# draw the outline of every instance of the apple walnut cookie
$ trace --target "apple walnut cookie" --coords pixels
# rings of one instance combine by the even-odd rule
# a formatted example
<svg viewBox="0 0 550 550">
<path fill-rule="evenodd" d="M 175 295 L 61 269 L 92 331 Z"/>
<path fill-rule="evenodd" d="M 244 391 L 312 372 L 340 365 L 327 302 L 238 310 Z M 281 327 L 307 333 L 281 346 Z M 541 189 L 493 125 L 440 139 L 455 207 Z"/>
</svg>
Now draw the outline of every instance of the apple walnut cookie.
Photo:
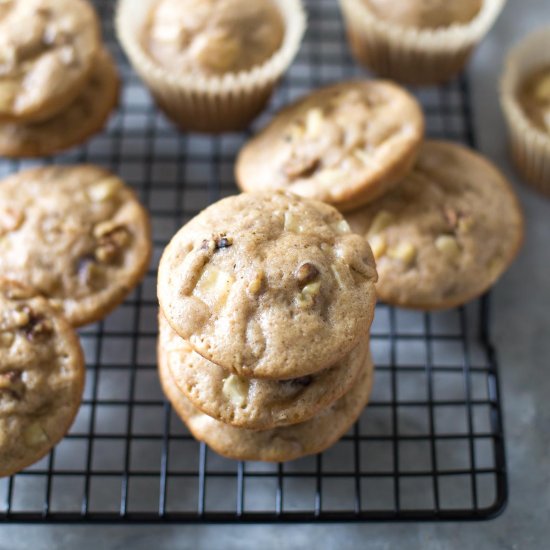
<svg viewBox="0 0 550 550">
<path fill-rule="evenodd" d="M 423 309 L 437 309 L 457 306 L 481 295 L 500 277 L 514 259 L 522 242 L 523 228 L 523 216 L 514 192 L 502 174 L 489 162 L 478 154 L 460 145 L 442 141 L 428 141 L 423 146 L 416 166 L 397 188 L 365 207 L 348 215 L 348 220 L 353 230 L 365 236 L 370 243 L 376 260 L 379 277 L 377 292 L 380 299 L 393 305 Z"/>
<path fill-rule="evenodd" d="M 78 326 L 100 319 L 120 303 L 144 275 L 148 266 L 152 247 L 148 215 L 132 191 L 118 178 L 103 169 L 89 165 L 75 166 L 53 166 L 23 171 L 0 181 L 0 272 L 5 276 L 31 286 L 63 311 L 71 324 Z"/>
<path fill-rule="evenodd" d="M 267 380 L 244 378 L 207 360 L 192 350 L 189 344 L 175 333 L 161 314 L 159 320 L 159 329 L 158 355 L 163 357 L 177 388 L 197 409 L 222 422 L 235 426 L 249 429 L 262 430 L 304 422 L 327 408 L 353 387 L 367 359 L 369 348 L 369 339 L 365 336 L 356 348 L 334 365 L 318 373 L 284 380 Z"/>
<path fill-rule="evenodd" d="M 244 194 L 228 198 L 212 205 L 179 230 L 165 250 L 159 267 L 158 294 L 162 311 L 173 329 L 205 358 L 243 377 L 280 379 L 304 376 L 334 365 L 354 348 L 368 333 L 374 312 L 376 272 L 370 247 L 364 239 L 352 233 L 342 216 L 331 206 L 278 192 L 274 194 Z"/>
<path fill-rule="evenodd" d="M 35 291 L 5 279 L 0 279 L 0 476 L 10 475 L 39 460 L 65 435 L 71 425 L 80 404 L 84 382 L 84 359 L 78 339 L 74 331 L 62 316 L 44 298 L 35 296 Z"/>
<path fill-rule="evenodd" d="M 239 186 L 245 191 L 285 190 L 305 197 L 322 201 L 333 205 L 342 211 L 352 210 L 376 198 L 395 185 L 409 171 L 417 156 L 424 134 L 424 118 L 417 100 L 400 86 L 386 81 L 365 81 L 357 80 L 339 83 L 317 90 L 280 111 L 266 127 L 243 148 L 237 160 L 236 175 Z"/>
</svg>

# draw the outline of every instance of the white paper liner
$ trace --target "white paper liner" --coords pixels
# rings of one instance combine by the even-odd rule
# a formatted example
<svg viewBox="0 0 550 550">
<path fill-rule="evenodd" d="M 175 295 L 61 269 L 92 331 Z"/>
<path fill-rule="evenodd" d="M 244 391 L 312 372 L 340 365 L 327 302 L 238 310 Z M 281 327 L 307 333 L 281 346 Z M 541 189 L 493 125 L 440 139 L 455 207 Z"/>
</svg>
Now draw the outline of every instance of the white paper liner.
<svg viewBox="0 0 550 550">
<path fill-rule="evenodd" d="M 215 133 L 243 129 L 263 109 L 278 81 L 292 62 L 299 48 L 306 26 L 306 17 L 300 0 L 273 0 L 280 10 L 285 26 L 285 35 L 280 49 L 265 63 L 248 71 L 217 76 L 182 74 L 174 75 L 153 61 L 144 49 L 141 41 L 150 11 L 157 0 L 119 0 L 115 21 L 118 37 L 134 68 L 149 88 L 165 114 L 184 130 L 211 132 Z"/>
<path fill-rule="evenodd" d="M 550 65 L 550 25 L 530 34 L 510 51 L 507 57 L 505 68 L 500 84 L 500 98 L 508 128 L 511 155 L 517 169 L 527 182 L 545 194 L 550 195 L 550 135 L 536 127 L 528 118 L 517 100 L 518 89 L 522 82 L 539 69 Z"/>
<path fill-rule="evenodd" d="M 406 28 L 376 17 L 368 8 L 364 0 L 339 0 L 346 24 L 350 46 L 358 61 L 382 76 L 406 83 L 427 85 L 440 83 L 449 80 L 461 71 L 475 47 L 490 29 L 503 7 L 506 0 L 484 0 L 481 10 L 475 18 L 467 24 L 456 24 L 446 28 L 430 29 Z"/>
</svg>

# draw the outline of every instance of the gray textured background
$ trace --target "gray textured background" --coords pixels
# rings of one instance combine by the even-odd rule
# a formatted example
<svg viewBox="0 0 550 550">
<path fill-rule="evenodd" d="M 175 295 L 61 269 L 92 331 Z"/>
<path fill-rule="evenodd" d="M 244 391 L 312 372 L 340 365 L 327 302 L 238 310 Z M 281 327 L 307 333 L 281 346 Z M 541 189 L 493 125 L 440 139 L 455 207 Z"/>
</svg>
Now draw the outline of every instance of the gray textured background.
<svg viewBox="0 0 550 550">
<path fill-rule="evenodd" d="M 550 368 L 550 203 L 519 184 L 507 160 L 504 125 L 496 97 L 496 88 L 504 54 L 511 44 L 527 32 L 545 23 L 550 24 L 550 0 L 508 0 L 508 5 L 492 32 L 476 54 L 470 69 L 473 83 L 477 132 L 480 149 L 505 170 L 516 183 L 527 217 L 526 245 L 517 263 L 498 285 L 493 298 L 493 334 L 499 351 L 504 397 L 510 491 L 509 507 L 499 519 L 483 523 L 308 525 L 284 526 L 127 526 L 0 526 L 0 549 L 57 548 L 101 549 L 226 548 L 252 549 L 289 548 L 370 548 L 378 550 L 393 548 L 436 550 L 451 548 L 514 549 L 537 549 L 547 547 L 550 533 L 550 376 L 547 372 Z"/>
</svg>

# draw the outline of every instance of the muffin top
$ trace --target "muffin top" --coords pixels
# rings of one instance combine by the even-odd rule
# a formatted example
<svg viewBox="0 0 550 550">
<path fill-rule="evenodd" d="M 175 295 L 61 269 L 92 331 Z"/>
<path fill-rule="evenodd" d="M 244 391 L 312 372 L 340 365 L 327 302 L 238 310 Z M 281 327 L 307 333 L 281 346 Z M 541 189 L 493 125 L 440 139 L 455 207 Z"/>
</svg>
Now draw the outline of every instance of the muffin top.
<svg viewBox="0 0 550 550">
<path fill-rule="evenodd" d="M 518 93 L 518 100 L 525 114 L 528 118 L 538 129 L 550 134 L 550 65 L 538 69 L 527 78 L 525 80 L 520 87 Z"/>
<path fill-rule="evenodd" d="M 521 244 L 523 235 L 523 217 L 516 197 L 509 183 L 493 165 L 479 154 L 458 144 L 442 141 L 427 141 L 422 147 L 419 159 L 412 172 L 393 190 L 364 208 L 350 214 L 348 220 L 352 230 L 367 237 L 373 249 L 379 275 L 377 293 L 382 300 L 394 305 L 424 309 L 435 309 L 453 307 L 480 295 L 500 277 L 515 257 Z"/>
<path fill-rule="evenodd" d="M 376 80 L 354 80 L 337 83 L 315 91 L 280 111 L 266 127 L 241 150 L 236 167 L 236 175 L 239 186 L 246 191 L 285 189 L 299 195 L 332 204 L 342 211 L 351 210 L 381 194 L 399 181 L 409 170 L 414 162 L 424 134 L 424 118 L 418 102 L 403 88 L 388 81 Z"/>
<path fill-rule="evenodd" d="M 100 33 L 98 19 L 90 5 L 85 0 L 12 0 L 0 2 L 0 121 L 33 121 L 47 119 L 76 97 L 92 70 L 95 57 L 100 47 Z"/>
<path fill-rule="evenodd" d="M 467 24 L 477 16 L 481 9 L 484 0 L 412 0 L 388 2 L 387 0 L 362 0 L 372 13 L 381 19 L 403 27 L 422 29 L 434 29 L 448 27 L 454 24 Z"/>
<path fill-rule="evenodd" d="M 284 26 L 282 16 L 272 0 L 159 0 L 151 11 L 146 33 L 144 46 L 154 60 L 166 69 L 213 76 L 246 71 L 260 65 L 271 57 L 281 46 L 284 34 Z"/>
<path fill-rule="evenodd" d="M 225 368 L 245 377 L 283 379 L 305 376 L 333 365 L 353 349 L 368 332 L 374 311 L 376 272 L 370 248 L 365 239 L 353 234 L 340 214 L 329 205 L 281 193 L 235 195 L 213 204 L 180 229 L 166 248 L 160 263 L 158 275 L 158 295 L 162 311 L 173 329 L 201 355 Z"/>
</svg>

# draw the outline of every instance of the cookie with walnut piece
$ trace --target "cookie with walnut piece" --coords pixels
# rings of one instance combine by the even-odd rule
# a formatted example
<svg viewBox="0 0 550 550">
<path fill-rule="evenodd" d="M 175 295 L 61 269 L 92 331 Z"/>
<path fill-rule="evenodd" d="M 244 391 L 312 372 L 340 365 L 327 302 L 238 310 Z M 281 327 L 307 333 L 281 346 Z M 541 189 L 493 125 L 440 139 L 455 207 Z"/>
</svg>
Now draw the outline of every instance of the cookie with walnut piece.
<svg viewBox="0 0 550 550">
<path fill-rule="evenodd" d="M 158 277 L 158 295 L 162 311 L 173 329 L 203 357 L 243 377 L 281 379 L 305 376 L 333 365 L 350 352 L 368 333 L 374 312 L 376 271 L 369 244 L 362 238 L 352 233 L 342 216 L 332 206 L 283 193 L 264 193 L 229 197 L 210 206 L 179 230 L 165 250 L 160 263 Z"/>
<path fill-rule="evenodd" d="M 98 56 L 91 76 L 78 96 L 63 110 L 47 120 L 32 123 L 0 123 L 0 156 L 12 158 L 48 156 L 81 143 L 103 128 L 118 99 L 120 83 L 115 63 L 108 51 L 103 49 Z"/>
<path fill-rule="evenodd" d="M 7 476 L 19 471 L 42 458 L 68 431 L 75 417 L 82 398 L 84 383 L 84 360 L 79 341 L 74 330 L 62 316 L 44 298 L 37 296 L 34 290 L 3 278 L 0 281 L 0 476 Z"/>
<path fill-rule="evenodd" d="M 33 287 L 62 310 L 71 324 L 78 326 L 101 319 L 119 304 L 144 276 L 148 267 L 152 248 L 150 225 L 148 215 L 131 189 L 117 177 L 101 168 L 90 165 L 52 166 L 23 171 L 8 177 L 0 182 L 0 272 L 5 276 Z"/>
<path fill-rule="evenodd" d="M 189 344 L 173 331 L 161 313 L 159 319 L 159 329 L 158 356 L 163 355 L 177 387 L 196 408 L 222 422 L 239 427 L 262 430 L 304 422 L 332 404 L 352 387 L 365 363 L 369 349 L 369 340 L 365 337 L 352 351 L 336 364 L 327 369 L 311 375 L 283 380 L 260 380 L 240 377 L 207 360 L 192 350 Z"/>
<path fill-rule="evenodd" d="M 358 80 L 339 83 L 315 91 L 280 111 L 267 126 L 241 150 L 236 165 L 236 178 L 241 189 L 251 192 L 283 189 L 305 197 L 322 201 L 333 205 L 342 211 L 348 211 L 372 200 L 392 187 L 410 170 L 417 156 L 424 135 L 424 118 L 417 100 L 403 88 L 390 82 Z"/>
<path fill-rule="evenodd" d="M 375 255 L 379 277 L 377 292 L 381 300 L 394 305 L 428 310 L 455 307 L 479 296 L 495 283 L 509 266 L 519 251 L 523 235 L 523 216 L 513 189 L 498 169 L 482 156 L 461 145 L 442 141 L 428 141 L 423 146 L 416 167 L 395 189 L 368 206 L 349 214 L 347 218 L 353 230 L 367 237 Z"/>
<path fill-rule="evenodd" d="M 29 122 L 49 119 L 76 98 L 89 78 L 101 46 L 101 37 L 99 21 L 89 2 L 82 0 L 5 0 L 0 3 L 0 122 Z"/>
<path fill-rule="evenodd" d="M 280 462 L 294 460 L 304 456 L 322 452 L 335 443 L 347 432 L 356 421 L 367 404 L 371 393 L 374 375 L 373 363 L 369 353 L 352 388 L 333 404 L 305 422 L 261 431 L 245 429 L 225 424 L 201 412 L 179 391 L 167 365 L 166 356 L 161 352 L 159 358 L 159 375 L 163 390 L 174 409 L 197 440 L 203 441 L 219 454 L 237 460 Z"/>
</svg>

